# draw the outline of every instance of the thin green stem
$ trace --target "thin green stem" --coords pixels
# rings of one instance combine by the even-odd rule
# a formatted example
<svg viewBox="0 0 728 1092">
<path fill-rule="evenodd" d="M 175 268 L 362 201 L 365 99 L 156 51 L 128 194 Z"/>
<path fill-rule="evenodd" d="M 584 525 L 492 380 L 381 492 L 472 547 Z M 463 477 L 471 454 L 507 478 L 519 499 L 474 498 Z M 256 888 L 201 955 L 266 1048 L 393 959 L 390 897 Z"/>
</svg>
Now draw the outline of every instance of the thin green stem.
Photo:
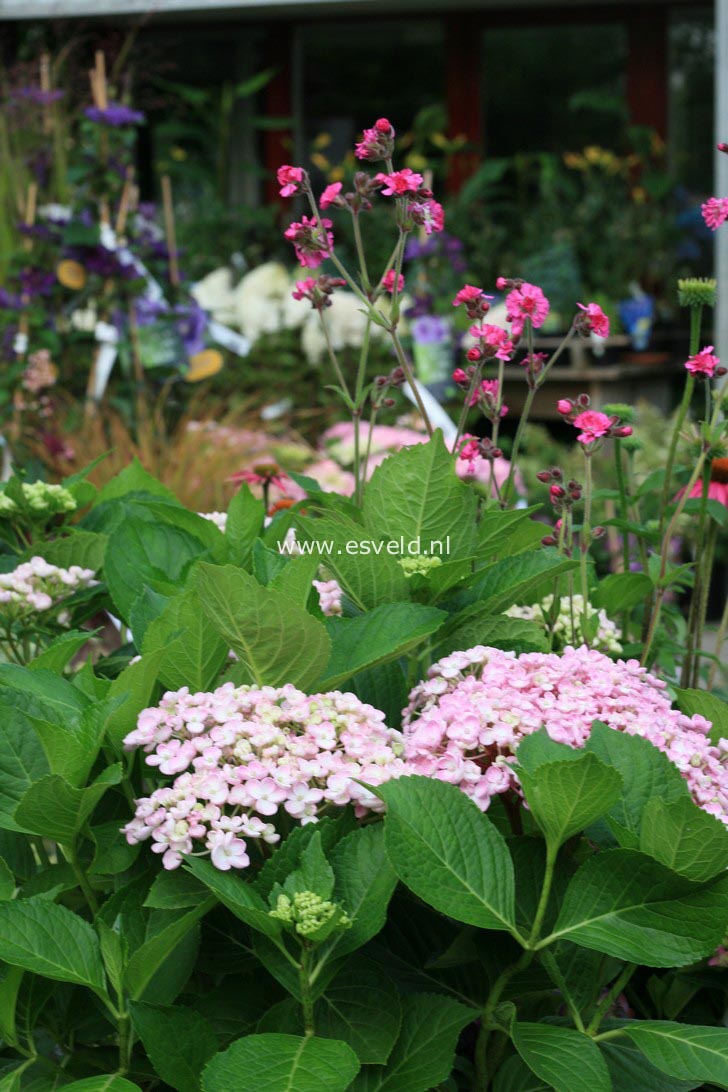
<svg viewBox="0 0 728 1092">
<path fill-rule="evenodd" d="M 703 581 L 707 549 L 703 548 L 711 469 L 710 463 L 706 462 L 703 468 L 701 495 L 697 529 L 695 537 L 696 548 L 696 573 L 688 616 L 685 654 L 682 667 L 681 680 L 681 687 L 690 687 L 696 653 L 699 647 L 697 634 Z M 712 563 L 711 557 L 707 575 L 709 582 Z"/>
<path fill-rule="evenodd" d="M 700 662 L 711 581 L 715 556 L 717 537 L 717 524 L 712 519 L 709 524 L 706 544 L 701 561 L 699 580 L 698 609 L 697 609 L 693 647 L 693 660 L 692 675 L 688 685 L 696 689 L 699 681 Z"/>
<path fill-rule="evenodd" d="M 402 346 L 396 329 L 391 329 L 390 333 L 399 365 L 403 370 L 408 383 L 415 399 L 420 414 L 422 418 L 429 437 L 432 438 L 434 430 L 422 400 L 410 365 Z"/>
<path fill-rule="evenodd" d="M 546 950 L 540 953 L 540 960 L 552 980 L 564 998 L 575 1026 L 580 1032 L 584 1032 L 585 1028 L 578 1008 L 571 995 L 566 981 L 553 954 Z"/>
<path fill-rule="evenodd" d="M 299 983 L 305 1035 L 309 1037 L 315 1035 L 314 1002 L 311 986 L 311 964 L 311 949 L 305 946 L 302 950 L 301 962 L 299 972 Z"/>
<path fill-rule="evenodd" d="M 580 568 L 581 586 L 583 601 L 583 616 L 581 620 L 582 636 L 588 648 L 590 641 L 590 620 L 588 607 L 589 599 L 588 570 L 588 555 L 591 542 L 591 523 L 593 484 L 592 477 L 592 460 L 591 453 L 584 448 L 585 464 L 584 512 L 580 537 Z"/>
<path fill-rule="evenodd" d="M 610 1009 L 617 997 L 621 994 L 637 968 L 636 964 L 629 963 L 622 970 L 598 1005 L 586 1029 L 587 1034 L 594 1037 L 598 1031 L 602 1021 Z"/>
<path fill-rule="evenodd" d="M 465 398 L 458 422 L 457 430 L 452 452 L 457 452 L 458 445 L 463 433 L 468 414 L 475 391 L 480 384 L 484 362 L 480 361 L 475 368 Z"/>
<path fill-rule="evenodd" d="M 707 682 L 707 689 L 711 690 L 714 684 L 718 667 L 721 662 L 721 654 L 722 648 L 728 634 L 728 598 L 726 602 L 717 634 L 714 654 L 715 658 L 711 665 Z"/>
<path fill-rule="evenodd" d="M 77 857 L 75 846 L 71 845 L 62 847 L 67 860 L 71 866 L 89 908 L 95 918 L 99 910 L 99 904 L 95 894 Z"/>
<path fill-rule="evenodd" d="M 689 409 L 695 382 L 694 375 L 688 371 L 684 390 L 670 442 L 665 467 L 665 476 L 660 498 L 659 526 L 661 534 L 664 528 L 666 516 L 666 510 L 671 493 L 672 475 L 679 436 Z M 699 349 L 702 318 L 702 305 L 691 308 L 690 356 L 695 355 Z"/>
</svg>

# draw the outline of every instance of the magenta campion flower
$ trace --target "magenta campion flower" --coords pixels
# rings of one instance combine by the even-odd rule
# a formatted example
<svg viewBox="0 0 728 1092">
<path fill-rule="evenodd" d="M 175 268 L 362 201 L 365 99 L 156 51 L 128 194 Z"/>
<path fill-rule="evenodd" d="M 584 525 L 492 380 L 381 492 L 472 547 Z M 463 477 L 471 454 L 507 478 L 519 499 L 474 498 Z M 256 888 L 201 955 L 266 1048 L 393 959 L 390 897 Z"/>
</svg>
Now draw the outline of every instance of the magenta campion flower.
<svg viewBox="0 0 728 1092">
<path fill-rule="evenodd" d="M 711 197 L 701 206 L 701 210 L 703 218 L 707 226 L 714 231 L 722 225 L 728 218 L 728 198 Z"/>
<path fill-rule="evenodd" d="M 376 181 L 382 183 L 382 195 L 387 196 L 401 196 L 410 193 L 416 193 L 423 183 L 423 176 L 409 168 L 405 168 L 390 174 L 380 173 L 376 175 Z"/>
<path fill-rule="evenodd" d="M 135 110 L 125 104 L 110 102 L 106 107 L 91 106 L 85 109 L 84 114 L 91 121 L 114 128 L 118 128 L 130 125 L 142 124 L 146 119 L 143 113 Z"/>
<path fill-rule="evenodd" d="M 396 273 L 394 269 L 390 269 L 381 282 L 384 289 L 391 294 L 394 290 Z M 405 283 L 405 279 L 403 275 L 399 274 L 397 285 L 397 292 L 400 293 L 404 291 Z"/>
<path fill-rule="evenodd" d="M 536 653 L 518 655 L 481 645 L 446 656 L 429 669 L 428 678 L 413 689 L 403 720 L 407 770 L 459 785 L 485 812 L 494 796 L 520 788 L 515 768 L 520 741 L 543 727 L 551 739 L 577 749 L 585 745 L 597 720 L 612 729 L 645 738 L 669 757 L 682 775 L 696 804 L 728 825 L 728 744 L 711 745 L 709 721 L 697 714 L 690 717 L 672 708 L 664 682 L 649 674 L 635 659 L 615 661 L 597 650 L 567 647 L 561 655 Z"/>
<path fill-rule="evenodd" d="M 409 204 L 407 211 L 408 215 L 416 225 L 424 228 L 426 234 L 438 233 L 444 230 L 444 210 L 441 204 L 432 198 L 423 198 Z"/>
<path fill-rule="evenodd" d="M 542 290 L 537 286 L 524 282 L 520 287 L 512 290 L 506 297 L 507 319 L 512 323 L 512 331 L 515 336 L 520 336 L 523 331 L 526 321 L 530 319 L 533 329 L 541 328 L 549 312 L 550 305 Z"/>
<path fill-rule="evenodd" d="M 283 165 L 277 169 L 277 180 L 281 188 L 279 192 L 280 196 L 287 197 L 291 196 L 297 193 L 305 177 L 305 172 L 303 168 L 287 165 Z"/>
<path fill-rule="evenodd" d="M 585 327 L 599 337 L 608 337 L 610 329 L 609 319 L 598 304 L 591 302 L 585 306 L 577 302 L 577 306 L 584 313 L 581 317 L 581 321 Z"/>
<path fill-rule="evenodd" d="M 296 281 L 296 285 L 291 294 L 293 299 L 299 301 L 305 299 L 311 299 L 313 292 L 317 285 L 316 278 L 309 277 L 300 281 Z"/>
<path fill-rule="evenodd" d="M 713 377 L 720 364 L 720 360 L 713 352 L 714 347 L 711 345 L 704 348 L 686 361 L 685 367 L 690 373 L 704 376 L 709 378 Z"/>
<path fill-rule="evenodd" d="M 328 208 L 338 197 L 342 188 L 342 182 L 334 182 L 327 186 L 322 193 L 319 204 L 322 209 Z"/>
<path fill-rule="evenodd" d="M 494 297 L 486 296 L 482 289 L 471 285 L 466 285 L 458 291 L 453 299 L 452 304 L 455 308 L 463 304 L 471 304 L 479 301 L 482 299 L 491 299 Z"/>
<path fill-rule="evenodd" d="M 473 325 L 469 331 L 471 335 L 481 341 L 493 357 L 504 361 L 508 361 L 514 349 L 514 345 L 507 331 L 493 324 Z"/>
<path fill-rule="evenodd" d="M 316 268 L 329 256 L 333 247 L 333 234 L 328 230 L 332 225 L 331 220 L 324 218 L 319 222 L 315 219 L 303 216 L 300 222 L 293 222 L 283 235 L 293 243 L 297 258 L 302 266 L 309 268 Z"/>
<path fill-rule="evenodd" d="M 592 443 L 599 438 L 608 434 L 614 422 L 610 417 L 600 411 L 586 410 L 573 419 L 574 426 L 581 430 L 577 438 L 580 443 L 585 444 Z"/>
<path fill-rule="evenodd" d="M 557 409 L 559 413 L 563 415 L 567 415 L 571 413 L 573 408 L 573 404 L 570 400 L 564 399 L 560 399 L 557 404 Z"/>
<path fill-rule="evenodd" d="M 384 724 L 384 714 L 349 693 L 336 692 L 307 696 L 290 684 L 281 688 L 240 686 L 227 682 L 212 692 L 190 694 L 188 688 L 165 693 L 157 706 L 141 711 L 136 728 L 123 741 L 127 750 L 144 749 L 147 764 L 175 780 L 136 801 L 135 817 L 122 829 L 130 845 L 151 839 L 153 852 L 160 853 L 165 869 L 178 868 L 185 854 L 209 854 L 214 866 L 222 870 L 249 866 L 248 844 L 256 839 L 271 844 L 281 840 L 274 821 L 279 817 L 304 824 L 314 822 L 322 809 L 352 804 L 358 818 L 383 809 L 381 801 L 364 785 L 376 786 L 405 773 L 402 735 Z M 327 586 L 328 605 L 333 607 L 333 589 Z"/>
<path fill-rule="evenodd" d="M 363 130 L 362 140 L 355 145 L 355 156 L 360 159 L 375 162 L 388 158 L 392 153 L 394 147 L 395 131 L 388 119 L 380 117 L 372 128 Z"/>
</svg>

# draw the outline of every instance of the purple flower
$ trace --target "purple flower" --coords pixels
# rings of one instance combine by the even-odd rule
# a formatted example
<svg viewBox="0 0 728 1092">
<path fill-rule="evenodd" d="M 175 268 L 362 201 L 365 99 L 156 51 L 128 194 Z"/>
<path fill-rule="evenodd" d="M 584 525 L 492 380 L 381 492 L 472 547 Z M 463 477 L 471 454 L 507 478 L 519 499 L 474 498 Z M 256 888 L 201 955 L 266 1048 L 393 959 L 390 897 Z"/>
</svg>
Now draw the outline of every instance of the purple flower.
<svg viewBox="0 0 728 1092">
<path fill-rule="evenodd" d="M 177 324 L 177 329 L 183 341 L 187 354 L 191 356 L 201 351 L 205 345 L 204 337 L 208 323 L 207 315 L 195 300 L 188 304 L 178 305 L 175 309 L 175 313 L 178 317 Z"/>
<path fill-rule="evenodd" d="M 30 101 L 38 105 L 48 105 L 62 98 L 64 94 L 63 90 L 58 89 L 54 90 L 45 90 L 38 86 L 27 86 L 10 90 L 10 98 L 17 101 L 20 100 Z"/>
<path fill-rule="evenodd" d="M 445 342 L 450 338 L 450 327 L 448 322 L 439 316 L 431 315 L 422 315 L 411 322 L 410 328 L 414 340 L 421 344 L 429 344 Z"/>
<path fill-rule="evenodd" d="M 19 296 L 11 294 L 6 288 L 0 287 L 0 309 L 17 310 L 20 306 L 20 300 Z"/>
<path fill-rule="evenodd" d="M 109 102 L 106 108 L 90 107 L 85 109 L 84 114 L 90 121 L 116 128 L 128 125 L 136 125 L 145 122 L 145 116 L 142 112 L 136 111 L 124 104 Z"/>
<path fill-rule="evenodd" d="M 50 294 L 56 283 L 55 273 L 47 273 L 40 269 L 32 267 L 27 267 L 20 271 L 18 278 L 21 290 L 21 296 L 32 297 Z"/>
</svg>

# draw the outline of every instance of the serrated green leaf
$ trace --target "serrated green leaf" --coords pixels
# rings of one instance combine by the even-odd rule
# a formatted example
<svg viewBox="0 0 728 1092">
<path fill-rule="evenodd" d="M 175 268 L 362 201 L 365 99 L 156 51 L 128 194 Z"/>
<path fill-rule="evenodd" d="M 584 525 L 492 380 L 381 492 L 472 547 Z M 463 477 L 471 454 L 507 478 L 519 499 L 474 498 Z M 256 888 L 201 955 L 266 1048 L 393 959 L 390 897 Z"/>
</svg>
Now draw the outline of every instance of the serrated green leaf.
<svg viewBox="0 0 728 1092">
<path fill-rule="evenodd" d="M 0 903 L 0 960 L 51 979 L 83 985 L 100 992 L 104 987 L 104 976 L 98 938 L 90 925 L 77 915 L 64 907 L 53 904 L 40 897 Z"/>
<path fill-rule="evenodd" d="M 644 1021 L 626 1025 L 623 1030 L 653 1065 L 663 1072 L 675 1078 L 713 1083 L 722 1088 L 728 1087 L 728 1028 L 694 1026 L 673 1022 Z"/>
<path fill-rule="evenodd" d="M 595 1043 L 583 1033 L 567 1028 L 543 1023 L 539 1024 L 518 1021 L 513 1025 L 512 1036 L 514 1044 L 519 1054 L 533 1072 L 558 1092 L 574 1092 L 578 1088 L 588 1087 L 593 1092 L 612 1092 L 612 1087 L 606 1063 Z"/>
<path fill-rule="evenodd" d="M 620 797 L 622 779 L 615 769 L 604 764 L 593 754 L 581 751 L 576 759 L 561 760 L 540 765 L 534 774 L 519 767 L 519 778 L 530 808 L 539 827 L 552 847 L 558 847 L 573 835 L 582 831 L 612 807 Z"/>
<path fill-rule="evenodd" d="M 406 448 L 386 458 L 374 472 L 366 490 L 363 511 L 365 525 L 371 533 L 395 541 L 403 538 L 406 544 L 420 540 L 420 554 L 435 553 L 434 542 L 449 542 L 449 559 L 471 556 L 475 551 L 477 497 L 473 491 L 459 479 L 455 472 L 453 456 L 446 447 L 439 430 L 429 442 Z"/>
<path fill-rule="evenodd" d="M 331 650 L 330 640 L 322 623 L 291 602 L 287 596 L 263 587 L 247 572 L 230 566 L 214 566 L 202 563 L 195 575 L 203 609 L 226 642 L 239 658 L 241 667 L 255 684 L 276 686 L 288 683 L 304 688 L 320 677 L 329 659 Z"/>
<path fill-rule="evenodd" d="M 203 1072 L 202 1085 L 204 1092 L 280 1092 L 345 1092 L 358 1071 L 359 1063 L 353 1051 L 344 1043 L 311 1036 L 307 1038 L 280 1034 L 265 1034 L 244 1037 L 213 1058 Z"/>
<path fill-rule="evenodd" d="M 93 632 L 87 631 L 71 631 L 58 637 L 28 664 L 29 670 L 48 670 L 58 674 L 62 673 L 73 658 L 89 640 L 93 636 Z"/>
<path fill-rule="evenodd" d="M 712 722 L 712 728 L 709 734 L 712 742 L 716 745 L 721 738 L 728 738 L 728 702 L 723 701 L 716 695 L 705 690 L 685 689 L 677 689 L 676 694 L 677 704 L 683 713 L 690 717 L 697 714 Z"/>
<path fill-rule="evenodd" d="M 722 822 L 699 807 L 692 800 L 683 798 L 667 802 L 659 797 L 654 797 L 646 803 L 642 818 L 640 837 L 640 850 L 688 879 L 698 882 L 707 881 L 724 871 L 728 863 L 728 830 Z"/>
<path fill-rule="evenodd" d="M 143 1002 L 131 1002 L 130 1009 L 133 1025 L 156 1072 L 164 1082 L 179 1092 L 199 1092 L 201 1071 L 218 1049 L 218 1041 L 210 1025 L 200 1014 L 189 1008 L 151 1005 Z"/>
<path fill-rule="evenodd" d="M 143 657 L 162 651 L 158 663 L 158 675 L 163 686 L 171 691 L 188 685 L 191 692 L 203 692 L 208 690 L 216 680 L 227 659 L 229 648 L 203 609 L 196 589 L 190 588 L 169 601 L 160 615 L 147 627 L 141 651 Z"/>
<path fill-rule="evenodd" d="M 680 967 L 708 956 L 721 942 L 728 919 L 728 877 L 707 885 L 694 885 L 643 854 L 627 849 L 602 851 L 586 861 L 571 880 L 551 936 L 541 946 L 560 937 L 624 960 L 654 967 Z"/>
<path fill-rule="evenodd" d="M 281 931 L 281 922 L 269 916 L 269 908 L 257 890 L 239 876 L 217 870 L 210 861 L 201 858 L 189 857 L 186 862 L 186 869 L 197 879 L 240 920 L 269 937 L 277 937 Z"/>
<path fill-rule="evenodd" d="M 399 657 L 415 648 L 438 629 L 447 616 L 442 610 L 413 603 L 395 603 L 379 606 L 365 614 L 352 618 L 330 618 L 325 621 L 332 648 L 331 656 L 321 679 L 316 685 L 322 690 L 333 690 L 359 671 L 381 665 Z"/>
<path fill-rule="evenodd" d="M 406 996 L 402 998 L 402 1023 L 399 1035 L 386 1066 L 364 1068 L 351 1087 L 351 1092 L 426 1092 L 445 1080 L 451 1073 L 456 1045 L 462 1029 L 476 1018 L 476 1011 L 449 998 L 432 994 Z"/>
<path fill-rule="evenodd" d="M 453 785 L 420 776 L 411 776 L 388 782 L 377 790 L 387 805 L 385 824 L 385 844 L 389 858 L 400 879 L 417 895 L 440 912 L 463 922 L 485 928 L 513 932 L 515 927 L 514 876 L 512 861 L 504 839 L 491 822 L 464 793 Z"/>
</svg>

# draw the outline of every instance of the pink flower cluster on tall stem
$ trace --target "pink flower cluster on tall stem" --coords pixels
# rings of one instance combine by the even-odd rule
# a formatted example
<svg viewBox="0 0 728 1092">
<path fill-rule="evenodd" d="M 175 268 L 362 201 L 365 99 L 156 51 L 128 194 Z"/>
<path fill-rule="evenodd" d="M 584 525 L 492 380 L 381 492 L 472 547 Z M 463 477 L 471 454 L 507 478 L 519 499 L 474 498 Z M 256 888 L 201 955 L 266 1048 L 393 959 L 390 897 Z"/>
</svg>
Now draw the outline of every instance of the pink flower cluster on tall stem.
<svg viewBox="0 0 728 1092">
<path fill-rule="evenodd" d="M 725 374 L 725 369 L 720 369 L 720 360 L 714 353 L 714 347 L 711 345 L 704 348 L 692 356 L 686 361 L 685 366 L 686 370 L 692 374 L 707 378 L 712 378 L 717 375 L 721 374 Z"/>
<path fill-rule="evenodd" d="M 527 282 L 521 282 L 508 293 L 505 300 L 508 320 L 511 324 L 513 335 L 519 337 L 523 332 L 526 321 L 530 321 L 532 328 L 537 329 L 542 326 L 550 310 L 550 303 L 540 288 Z"/>
</svg>

